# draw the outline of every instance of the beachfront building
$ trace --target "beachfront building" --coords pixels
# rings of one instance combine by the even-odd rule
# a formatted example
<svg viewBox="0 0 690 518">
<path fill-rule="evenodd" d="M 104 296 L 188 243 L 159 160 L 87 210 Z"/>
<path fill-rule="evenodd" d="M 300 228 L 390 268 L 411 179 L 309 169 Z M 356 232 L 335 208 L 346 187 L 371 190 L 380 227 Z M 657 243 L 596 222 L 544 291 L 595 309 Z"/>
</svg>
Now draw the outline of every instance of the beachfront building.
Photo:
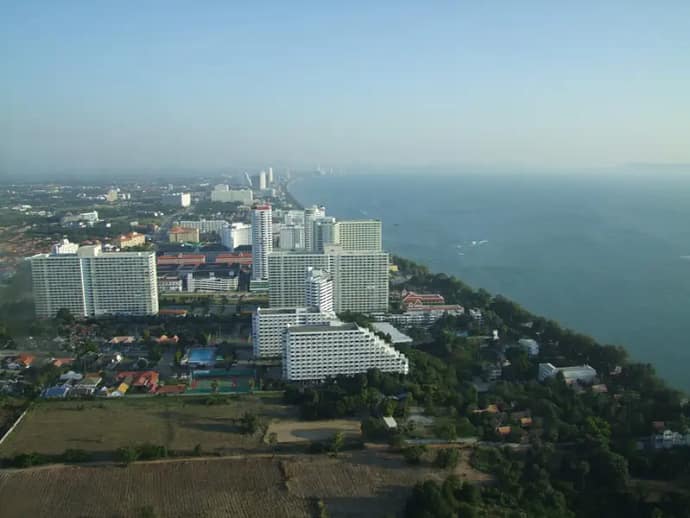
<svg viewBox="0 0 690 518">
<path fill-rule="evenodd" d="M 559 368 L 550 363 L 539 363 L 538 378 L 541 381 L 557 376 L 560 372 L 563 376 L 566 384 L 572 384 L 576 382 L 584 384 L 592 384 L 595 380 L 597 376 L 597 371 L 592 367 L 588 365 L 561 367 Z"/>
<path fill-rule="evenodd" d="M 252 214 L 252 280 L 261 280 L 269 278 L 268 256 L 273 250 L 272 217 L 271 205 L 267 204 L 253 206 Z"/>
<path fill-rule="evenodd" d="M 122 252 L 104 253 L 100 245 L 81 246 L 73 253 L 38 254 L 30 258 L 36 314 L 40 318 L 53 318 L 62 307 L 76 317 L 86 317 L 113 314 L 140 315 L 152 315 L 158 313 L 158 295 L 155 252 Z"/>
<path fill-rule="evenodd" d="M 255 358 L 281 357 L 283 344 L 282 339 L 283 334 L 289 325 L 317 325 L 326 323 L 336 318 L 333 312 L 322 312 L 317 308 L 296 307 L 294 308 L 257 308 L 252 317 L 252 331 L 253 353 Z"/>
<path fill-rule="evenodd" d="M 211 193 L 211 202 L 230 203 L 239 203 L 243 205 L 250 205 L 253 201 L 253 193 L 251 189 L 232 189 L 226 184 L 220 184 L 215 186 L 214 190 Z"/>
<path fill-rule="evenodd" d="M 332 276 L 327 272 L 309 267 L 306 272 L 305 287 L 305 302 L 307 307 L 315 307 L 324 312 L 332 312 L 334 308 L 333 299 L 333 281 Z"/>
<path fill-rule="evenodd" d="M 280 227 L 279 236 L 279 245 L 280 249 L 288 250 L 301 249 L 305 248 L 304 238 L 305 234 L 305 230 L 303 225 L 284 225 Z"/>
<path fill-rule="evenodd" d="M 369 330 L 358 326 L 354 323 L 346 323 L 333 319 L 325 325 L 302 325 L 288 326 L 283 335 L 283 377 L 290 381 L 309 381 L 320 380 L 340 375 L 353 375 L 366 372 L 371 369 L 378 369 L 384 372 L 406 374 L 410 371 L 407 357 Z"/>
<path fill-rule="evenodd" d="M 315 222 L 315 246 L 318 251 L 323 251 L 325 246 L 330 245 L 339 245 L 346 251 L 366 250 L 377 251 L 382 251 L 382 226 L 380 220 L 353 220 L 337 221 L 333 218 L 323 218 Z"/>
<path fill-rule="evenodd" d="M 233 250 L 240 246 L 252 245 L 252 225 L 245 223 L 235 222 L 222 228 L 220 233 L 221 239 L 221 243 L 226 247 Z"/>
<path fill-rule="evenodd" d="M 464 314 L 464 308 L 459 305 L 436 305 L 434 306 L 415 306 L 400 314 L 384 314 L 374 315 L 375 320 L 382 322 L 387 322 L 404 328 L 415 327 L 429 327 L 445 315 L 454 316 L 459 316 Z"/>
<path fill-rule="evenodd" d="M 314 222 L 325 217 L 326 211 L 324 206 L 315 206 L 305 208 L 304 213 L 305 243 L 305 250 L 309 252 L 317 251 L 315 246 L 314 229 Z"/>
<path fill-rule="evenodd" d="M 295 251 L 276 251 L 268 255 L 269 302 L 272 307 L 301 307 L 306 305 L 305 294 L 305 277 L 308 267 L 329 272 L 333 280 L 333 291 L 334 309 L 337 313 L 348 311 L 367 313 L 385 312 L 388 308 L 389 285 L 388 280 L 389 256 L 386 252 L 366 251 L 343 251 L 341 247 L 328 246 L 323 254 Z"/>
</svg>

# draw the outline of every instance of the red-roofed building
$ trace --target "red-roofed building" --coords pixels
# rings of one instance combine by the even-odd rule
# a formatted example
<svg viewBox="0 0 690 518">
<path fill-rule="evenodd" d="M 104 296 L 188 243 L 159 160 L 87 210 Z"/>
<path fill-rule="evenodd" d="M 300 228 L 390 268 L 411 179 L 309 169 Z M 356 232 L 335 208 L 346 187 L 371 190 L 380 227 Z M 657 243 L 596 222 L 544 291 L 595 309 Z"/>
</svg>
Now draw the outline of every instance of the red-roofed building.
<svg viewBox="0 0 690 518">
<path fill-rule="evenodd" d="M 186 317 L 188 314 L 188 310 L 184 309 L 160 309 L 158 315 L 163 316 Z"/>
<path fill-rule="evenodd" d="M 118 373 L 117 377 L 118 381 L 123 381 L 130 377 L 131 381 L 130 386 L 135 389 L 143 390 L 147 392 L 155 392 L 158 386 L 159 380 L 159 373 L 155 371 L 126 371 Z"/>
<path fill-rule="evenodd" d="M 240 253 L 222 253 L 217 255 L 215 259 L 216 263 L 229 265 L 233 264 L 250 265 L 252 264 L 252 253 L 242 252 Z"/>
<path fill-rule="evenodd" d="M 407 306 L 412 305 L 437 305 L 446 303 L 444 297 L 439 294 L 420 294 L 415 292 L 409 291 L 411 292 L 404 292 L 403 294 L 402 303 Z"/>
<path fill-rule="evenodd" d="M 157 265 L 188 265 L 197 266 L 206 262 L 206 256 L 203 254 L 188 254 L 181 253 L 174 255 L 161 255 L 157 257 Z"/>
<path fill-rule="evenodd" d="M 155 336 L 152 340 L 157 343 L 160 344 L 167 344 L 172 343 L 177 344 L 179 341 L 179 337 L 176 335 L 170 337 L 166 335 L 162 335 L 156 339 Z"/>
<path fill-rule="evenodd" d="M 36 357 L 34 355 L 26 354 L 20 354 L 17 359 L 17 362 L 21 364 L 26 368 L 30 367 L 33 363 Z"/>
<path fill-rule="evenodd" d="M 115 245 L 121 248 L 126 248 L 140 246 L 145 244 L 145 236 L 137 232 L 131 232 L 118 236 L 115 240 Z"/>
<path fill-rule="evenodd" d="M 54 358 L 52 361 L 52 365 L 56 367 L 61 367 L 65 365 L 69 365 L 73 363 L 75 359 L 70 357 L 68 358 Z"/>
<path fill-rule="evenodd" d="M 180 384 L 174 385 L 168 385 L 162 386 L 157 389 L 156 394 L 164 395 L 173 394 L 179 394 L 185 392 L 186 388 L 186 385 Z"/>
</svg>

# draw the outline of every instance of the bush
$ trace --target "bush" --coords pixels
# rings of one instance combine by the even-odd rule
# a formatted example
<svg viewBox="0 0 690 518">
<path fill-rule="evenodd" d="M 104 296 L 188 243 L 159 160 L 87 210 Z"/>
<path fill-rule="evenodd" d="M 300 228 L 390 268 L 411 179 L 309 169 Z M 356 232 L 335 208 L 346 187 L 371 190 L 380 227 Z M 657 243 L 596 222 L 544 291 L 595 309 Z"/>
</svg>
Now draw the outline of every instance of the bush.
<svg viewBox="0 0 690 518">
<path fill-rule="evenodd" d="M 130 464 L 138 459 L 138 453 L 136 449 L 132 446 L 126 446 L 128 447 L 123 447 L 116 450 L 115 456 L 117 460 L 126 464 Z"/>
<path fill-rule="evenodd" d="M 168 452 L 166 447 L 162 445 L 156 445 L 148 443 L 145 443 L 137 447 L 138 459 L 145 460 L 153 460 L 168 457 Z"/>
<path fill-rule="evenodd" d="M 460 454 L 458 450 L 454 448 L 445 448 L 439 450 L 434 461 L 434 465 L 440 468 L 445 469 L 454 469 L 457 465 L 460 458 Z"/>
<path fill-rule="evenodd" d="M 47 456 L 36 452 L 32 452 L 27 454 L 20 454 L 13 457 L 8 460 L 9 465 L 14 467 L 21 468 L 27 468 L 33 466 L 49 463 L 51 459 Z"/>
<path fill-rule="evenodd" d="M 87 462 L 92 460 L 92 455 L 88 452 L 84 450 L 80 449 L 68 449 L 64 451 L 61 457 L 62 461 L 68 463 L 74 463 Z"/>
<path fill-rule="evenodd" d="M 403 449 L 403 455 L 407 463 L 415 465 L 421 463 L 422 456 L 423 456 L 427 449 L 426 446 L 420 445 L 416 445 Z"/>
</svg>

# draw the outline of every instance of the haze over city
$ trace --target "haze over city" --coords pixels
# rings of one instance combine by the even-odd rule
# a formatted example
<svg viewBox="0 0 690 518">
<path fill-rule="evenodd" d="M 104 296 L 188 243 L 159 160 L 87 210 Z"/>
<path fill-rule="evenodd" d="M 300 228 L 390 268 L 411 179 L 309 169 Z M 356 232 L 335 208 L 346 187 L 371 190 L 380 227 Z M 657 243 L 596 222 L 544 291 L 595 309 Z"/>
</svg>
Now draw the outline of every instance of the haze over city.
<svg viewBox="0 0 690 518">
<path fill-rule="evenodd" d="M 566 6 L 550 2 L 414 3 L 387 2 L 375 5 L 353 2 L 341 4 L 268 2 L 263 4 L 158 2 L 26 2 L 5 3 L 0 9 L 2 78 L 0 89 L 0 174 L 139 169 L 251 167 L 271 163 L 278 167 L 418 166 L 472 164 L 484 166 L 566 168 L 606 167 L 639 162 L 670 164 L 690 162 L 690 49 L 688 31 L 690 4 L 682 1 L 664 2 L 663 8 L 648 2 L 580 2 Z"/>
</svg>

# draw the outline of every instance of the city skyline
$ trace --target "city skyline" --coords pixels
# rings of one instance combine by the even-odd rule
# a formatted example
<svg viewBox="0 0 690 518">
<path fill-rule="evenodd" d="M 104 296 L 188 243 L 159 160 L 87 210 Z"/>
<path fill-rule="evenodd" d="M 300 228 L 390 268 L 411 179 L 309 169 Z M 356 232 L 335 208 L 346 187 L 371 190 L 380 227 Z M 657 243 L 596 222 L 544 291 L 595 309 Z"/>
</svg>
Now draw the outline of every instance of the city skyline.
<svg viewBox="0 0 690 518">
<path fill-rule="evenodd" d="M 120 4 L 100 7 L 85 2 L 45 4 L 22 2 L 0 8 L 5 43 L 0 50 L 6 73 L 0 89 L 0 174 L 58 174 L 71 171 L 252 168 L 269 162 L 275 167 L 313 168 L 319 164 L 336 168 L 463 165 L 537 168 L 597 168 L 632 163 L 690 163 L 690 152 L 685 144 L 689 132 L 690 42 L 686 29 L 690 5 L 671 1 L 662 9 L 643 2 L 584 3 L 569 7 L 534 1 L 519 5 L 381 4 L 377 6 L 304 4 L 304 8 L 274 3 L 259 7 L 207 4 L 203 8 L 176 3 Z"/>
</svg>

